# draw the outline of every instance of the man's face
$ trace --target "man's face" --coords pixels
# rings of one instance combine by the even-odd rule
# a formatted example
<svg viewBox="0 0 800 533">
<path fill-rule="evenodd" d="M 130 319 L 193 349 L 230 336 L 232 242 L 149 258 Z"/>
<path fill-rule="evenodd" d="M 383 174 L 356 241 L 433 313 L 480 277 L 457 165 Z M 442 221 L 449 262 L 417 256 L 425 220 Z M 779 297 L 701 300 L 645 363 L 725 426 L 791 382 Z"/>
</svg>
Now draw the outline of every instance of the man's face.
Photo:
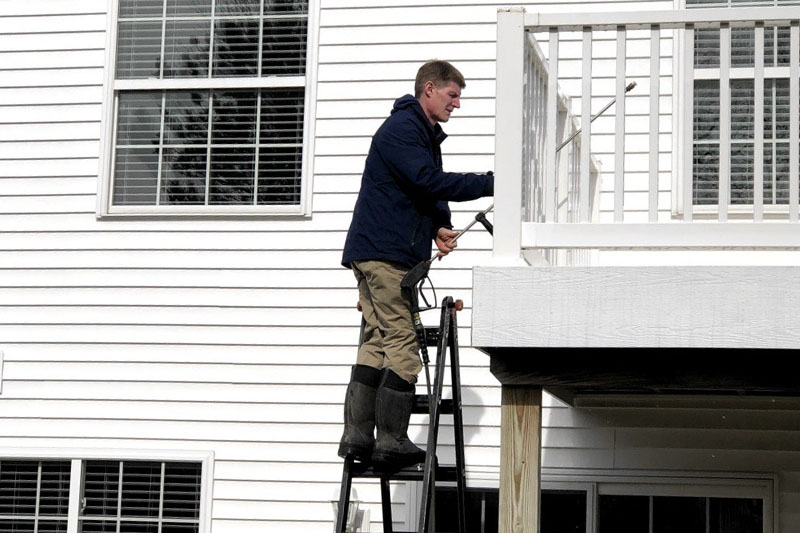
<svg viewBox="0 0 800 533">
<path fill-rule="evenodd" d="M 447 122 L 453 110 L 460 107 L 461 86 L 454 82 L 450 82 L 438 89 L 432 82 L 428 82 L 425 86 L 422 102 L 422 107 L 432 124 L 439 122 Z"/>
</svg>

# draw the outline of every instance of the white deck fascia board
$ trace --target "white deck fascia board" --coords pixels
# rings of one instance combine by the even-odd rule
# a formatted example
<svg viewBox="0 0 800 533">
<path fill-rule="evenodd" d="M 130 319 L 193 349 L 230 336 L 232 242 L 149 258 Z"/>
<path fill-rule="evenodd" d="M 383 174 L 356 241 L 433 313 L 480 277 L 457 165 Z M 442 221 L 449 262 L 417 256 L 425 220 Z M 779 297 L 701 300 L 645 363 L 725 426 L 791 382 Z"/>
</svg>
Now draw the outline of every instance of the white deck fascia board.
<svg viewBox="0 0 800 533">
<path fill-rule="evenodd" d="M 645 249 L 780 249 L 785 250 L 800 249 L 800 225 L 789 223 L 739 223 L 693 222 L 689 224 L 679 222 L 645 224 L 623 223 L 583 223 L 551 224 L 523 223 L 522 228 L 522 248 L 540 248 Z"/>
<path fill-rule="evenodd" d="M 472 345 L 477 347 L 540 348 L 628 347 L 633 348 L 725 348 L 800 349 L 800 267 L 671 267 L 477 267 L 473 269 Z"/>
</svg>

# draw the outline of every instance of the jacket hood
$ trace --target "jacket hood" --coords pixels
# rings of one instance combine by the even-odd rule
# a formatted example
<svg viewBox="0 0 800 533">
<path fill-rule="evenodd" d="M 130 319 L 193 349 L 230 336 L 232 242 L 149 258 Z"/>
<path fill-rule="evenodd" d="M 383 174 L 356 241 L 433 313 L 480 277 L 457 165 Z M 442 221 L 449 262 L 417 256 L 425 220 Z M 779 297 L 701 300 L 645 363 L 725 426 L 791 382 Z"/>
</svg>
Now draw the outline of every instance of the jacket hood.
<svg viewBox="0 0 800 533">
<path fill-rule="evenodd" d="M 408 109 L 415 113 L 421 121 L 432 134 L 436 142 L 440 144 L 447 138 L 447 134 L 442 129 L 438 123 L 432 126 L 424 112 L 418 100 L 410 94 L 407 94 L 395 100 L 391 113 L 393 114 L 399 111 Z"/>
<path fill-rule="evenodd" d="M 395 100 L 392 111 L 394 113 L 400 110 L 409 108 L 416 105 L 418 109 L 417 110 L 418 112 L 422 112 L 421 106 L 419 104 L 418 100 L 410 94 L 407 94 Z"/>
</svg>

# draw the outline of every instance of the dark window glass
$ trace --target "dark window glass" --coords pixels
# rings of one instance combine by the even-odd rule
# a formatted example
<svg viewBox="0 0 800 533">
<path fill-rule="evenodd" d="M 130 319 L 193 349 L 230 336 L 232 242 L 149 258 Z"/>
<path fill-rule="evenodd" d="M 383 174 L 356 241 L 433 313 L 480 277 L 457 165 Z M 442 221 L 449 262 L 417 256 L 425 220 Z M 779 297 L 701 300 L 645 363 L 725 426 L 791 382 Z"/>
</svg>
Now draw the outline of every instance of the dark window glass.
<svg viewBox="0 0 800 533">
<path fill-rule="evenodd" d="M 122 516 L 131 517 L 146 517 L 157 518 L 159 511 L 159 498 L 161 479 L 161 462 L 144 462 L 130 461 L 123 463 L 121 512 Z"/>
<path fill-rule="evenodd" d="M 161 62 L 161 41 L 162 23 L 158 21 L 132 21 L 119 23 L 117 40 L 116 77 L 121 79 L 138 78 L 158 78 L 160 74 Z"/>
<path fill-rule="evenodd" d="M 255 171 L 255 149 L 242 147 L 212 147 L 211 154 L 211 160 L 209 192 L 209 205 L 233 205 L 252 204 L 254 199 Z"/>
<path fill-rule="evenodd" d="M 680 497 L 654 497 L 653 502 L 653 533 L 705 533 L 706 523 L 706 498 Z"/>
<path fill-rule="evenodd" d="M 36 511 L 36 501 L 39 465 L 37 461 L 23 461 L 5 460 L 0 463 L 0 515 L 27 515 L 34 516 Z M 25 527 L 24 525 L 14 526 L 12 523 L 10 527 Z"/>
<path fill-rule="evenodd" d="M 476 489 L 468 489 L 466 493 L 466 533 L 498 533 L 498 491 L 489 489 L 484 490 Z M 436 490 L 435 519 L 437 533 L 454 533 L 458 531 L 457 512 L 457 493 L 454 487 L 441 487 Z"/>
<path fill-rule="evenodd" d="M 709 533 L 763 533 L 763 501 L 759 499 L 732 499 L 710 498 Z"/>
<path fill-rule="evenodd" d="M 719 140 L 720 116 L 720 92 L 718 80 L 696 80 L 694 83 L 694 91 L 693 102 L 694 110 L 693 114 L 694 118 L 694 140 Z"/>
<path fill-rule="evenodd" d="M 39 501 L 39 517 L 45 516 L 66 517 L 68 513 L 71 466 L 70 462 L 64 461 L 52 462 L 41 462 L 42 468 Z M 39 531 L 42 532 L 43 521 L 39 521 Z M 52 522 L 60 525 L 62 521 Z"/>
<path fill-rule="evenodd" d="M 231 15 L 258 15 L 260 10 L 260 0 L 216 0 L 216 15 L 220 16 Z"/>
<path fill-rule="evenodd" d="M 197 21 L 193 20 L 168 20 L 165 25 L 164 66 L 164 78 L 204 78 L 208 76 L 209 66 L 209 53 L 210 21 L 206 20 Z"/>
<path fill-rule="evenodd" d="M 754 145 L 751 143 L 739 143 L 731 145 L 731 199 L 730 197 L 731 204 L 752 204 L 754 199 L 753 197 L 754 179 Z"/>
<path fill-rule="evenodd" d="M 109 521 L 81 520 L 79 523 L 79 529 L 80 533 L 116 533 L 117 525 L 115 521 Z"/>
<path fill-rule="evenodd" d="M 263 27 L 261 76 L 304 76 L 306 65 L 306 49 L 307 19 L 265 19 Z"/>
<path fill-rule="evenodd" d="M 220 19 L 215 22 L 214 55 L 212 73 L 214 77 L 255 77 L 258 73 L 258 33 L 259 21 L 254 19 Z"/>
<path fill-rule="evenodd" d="M 131 18 L 160 17 L 163 13 L 163 0 L 119 0 L 119 14 L 120 18 Z"/>
<path fill-rule="evenodd" d="M 210 15 L 212 3 L 211 0 L 167 0 L 167 17 L 178 16 L 197 16 Z"/>
<path fill-rule="evenodd" d="M 115 162 L 115 170 L 113 204 L 118 205 L 155 205 L 158 169 L 158 148 L 117 148 Z"/>
<path fill-rule="evenodd" d="M 586 491 L 543 491 L 541 495 L 541 533 L 586 533 Z"/>
<path fill-rule="evenodd" d="M 718 203 L 719 183 L 719 149 L 718 145 L 705 144 L 697 144 L 694 146 L 693 161 L 693 203 L 696 205 L 712 205 Z"/>
<path fill-rule="evenodd" d="M 119 95 L 117 125 L 118 123 L 117 140 L 117 145 L 159 145 L 160 136 L 162 105 L 162 93 L 158 91 L 138 91 L 134 92 L 124 92 Z"/>
<path fill-rule="evenodd" d="M 646 496 L 630 496 L 600 495 L 598 506 L 598 533 L 650 533 L 649 521 L 650 505 L 650 498 Z"/>
<path fill-rule="evenodd" d="M 201 468 L 199 464 L 193 463 L 167 463 L 165 468 L 163 514 L 163 518 L 180 519 L 198 519 L 200 508 L 201 478 Z M 182 529 L 179 524 L 170 526 L 178 533 L 192 533 L 192 529 Z"/>
</svg>

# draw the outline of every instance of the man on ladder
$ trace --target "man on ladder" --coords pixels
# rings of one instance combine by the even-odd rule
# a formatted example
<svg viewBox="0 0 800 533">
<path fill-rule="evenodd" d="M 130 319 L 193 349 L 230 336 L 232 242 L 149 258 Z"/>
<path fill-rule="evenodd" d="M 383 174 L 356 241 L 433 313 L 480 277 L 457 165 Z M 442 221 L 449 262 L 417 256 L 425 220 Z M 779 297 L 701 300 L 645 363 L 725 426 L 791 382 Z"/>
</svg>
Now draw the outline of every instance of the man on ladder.
<svg viewBox="0 0 800 533">
<path fill-rule="evenodd" d="M 431 241 L 435 242 L 441 258 L 454 249 L 457 232 L 452 230 L 448 201 L 466 201 L 493 195 L 494 177 L 490 174 L 443 172 L 440 144 L 446 136 L 438 123 L 448 121 L 453 110 L 460 107 L 461 91 L 466 85 L 463 75 L 447 61 L 429 61 L 419 69 L 415 82 L 415 96 L 407 95 L 396 100 L 392 112 L 373 137 L 343 254 L 342 264 L 354 272 L 358 285 L 360 306 L 366 323 L 344 403 L 344 431 L 338 451 L 339 456 L 379 464 L 403 465 L 424 462 L 426 453 L 409 440 L 407 430 L 415 396 L 415 385 L 421 366 L 409 302 L 402 297 L 400 283 L 411 267 L 430 258 Z"/>
</svg>

